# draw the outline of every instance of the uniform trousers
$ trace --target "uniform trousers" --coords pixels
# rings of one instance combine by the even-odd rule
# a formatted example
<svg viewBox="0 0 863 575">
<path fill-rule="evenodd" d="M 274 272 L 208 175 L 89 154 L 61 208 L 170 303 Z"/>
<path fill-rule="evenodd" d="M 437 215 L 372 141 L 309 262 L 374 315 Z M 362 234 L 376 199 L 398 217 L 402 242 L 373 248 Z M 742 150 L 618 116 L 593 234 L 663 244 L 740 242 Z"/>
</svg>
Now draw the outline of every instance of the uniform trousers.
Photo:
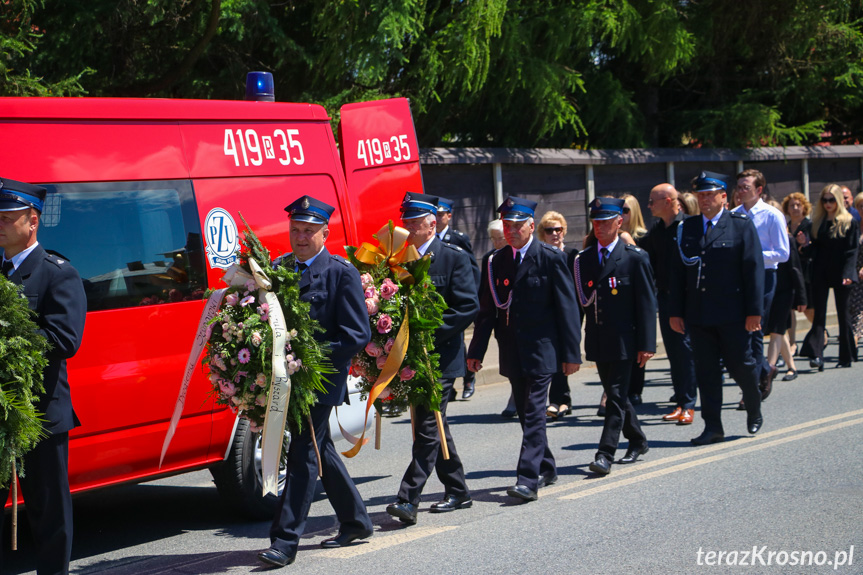
<svg viewBox="0 0 863 575">
<path fill-rule="evenodd" d="M 523 432 L 523 436 L 517 468 L 517 485 L 523 485 L 534 491 L 538 488 L 539 475 L 549 476 L 556 474 L 556 464 L 548 444 L 546 432 L 546 400 L 552 374 L 530 375 L 522 373 L 518 376 L 509 378 L 518 416 Z"/>
<path fill-rule="evenodd" d="M 683 335 L 671 329 L 670 325 L 669 304 L 670 292 L 660 292 L 657 297 L 660 328 L 661 333 L 669 361 L 672 383 L 677 404 L 684 409 L 694 409 L 697 397 L 697 388 L 693 348 L 688 331 Z"/>
<path fill-rule="evenodd" d="M 827 305 L 830 287 L 827 282 L 815 280 L 812 284 L 812 299 L 810 303 L 814 308 L 813 324 L 805 339 L 801 348 L 800 355 L 813 358 L 823 358 Z M 845 286 L 840 285 L 832 288 L 834 292 L 834 297 L 839 328 L 839 363 L 846 363 L 857 360 L 857 349 L 854 343 L 853 334 L 853 323 L 850 315 L 849 300 L 853 285 Z"/>
<path fill-rule="evenodd" d="M 398 495 L 399 499 L 418 505 L 423 488 L 433 469 L 444 486 L 446 495 L 453 495 L 461 498 L 469 495 L 463 467 L 455 447 L 446 418 L 446 410 L 455 378 L 445 378 L 441 380 L 442 386 L 441 411 L 444 433 L 449 451 L 449 460 L 444 460 L 436 421 L 435 412 L 423 406 L 417 406 L 414 411 L 414 440 L 412 450 L 412 460 L 403 477 Z"/>
<path fill-rule="evenodd" d="M 762 310 L 761 317 L 762 329 L 752 332 L 751 344 L 753 357 L 759 367 L 759 378 L 766 377 L 772 369 L 764 353 L 763 348 L 764 330 L 767 326 L 769 313 L 771 309 L 776 287 L 776 279 L 777 275 L 775 269 L 765 269 L 764 286 L 764 293 L 762 303 Z"/>
<path fill-rule="evenodd" d="M 290 556 L 295 556 L 299 541 L 304 531 L 310 509 L 315 493 L 317 481 L 317 462 L 307 421 L 301 433 L 292 439 L 288 455 L 288 473 L 281 501 L 281 509 L 274 519 L 270 530 L 271 546 Z M 373 526 L 359 493 L 333 444 L 329 427 L 329 419 L 332 406 L 317 404 L 311 408 L 311 417 L 321 458 L 323 487 L 340 523 L 340 532 L 349 533 L 373 530 Z"/>
<path fill-rule="evenodd" d="M 603 455 L 612 462 L 622 433 L 629 442 L 629 448 L 641 448 L 648 442 L 641 428 L 635 410 L 629 399 L 629 389 L 631 375 L 635 362 L 631 360 L 619 360 L 617 361 L 600 361 L 596 362 L 597 371 L 600 377 L 603 388 L 607 396 L 605 420 L 597 455 Z"/>
<path fill-rule="evenodd" d="M 705 431 L 724 434 L 721 418 L 723 387 L 722 370 L 720 359 L 724 360 L 727 369 L 742 391 L 748 417 L 751 421 L 760 415 L 761 395 L 759 388 L 760 366 L 752 355 L 751 334 L 745 330 L 745 320 L 735 322 L 710 326 L 686 325 L 690 332 L 695 354 L 695 366 L 698 388 L 701 398 L 701 414 L 705 424 Z"/>
<path fill-rule="evenodd" d="M 68 431 L 49 436 L 38 443 L 33 450 L 24 456 L 24 476 L 19 478 L 26 505 L 26 511 L 37 550 L 36 562 L 38 575 L 69 574 L 73 534 L 72 503 L 68 475 Z M 7 502 L 9 488 L 0 491 L 0 501 Z M 3 536 L 3 521 L 0 521 L 0 541 L 6 546 L 6 540 Z M 0 568 L 2 565 L 2 547 L 0 547 Z"/>
<path fill-rule="evenodd" d="M 549 388 L 549 404 L 572 406 L 571 393 L 568 381 L 568 377 L 561 372 L 558 372 L 553 375 Z"/>
</svg>

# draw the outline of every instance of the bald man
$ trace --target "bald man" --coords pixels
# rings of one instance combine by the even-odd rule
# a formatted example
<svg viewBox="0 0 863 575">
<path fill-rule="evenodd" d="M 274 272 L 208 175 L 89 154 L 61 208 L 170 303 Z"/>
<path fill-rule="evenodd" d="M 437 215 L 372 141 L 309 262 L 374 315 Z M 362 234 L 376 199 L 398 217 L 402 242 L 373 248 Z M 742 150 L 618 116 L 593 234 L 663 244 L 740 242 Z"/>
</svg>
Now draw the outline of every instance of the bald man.
<svg viewBox="0 0 863 575">
<path fill-rule="evenodd" d="M 846 186 L 842 186 L 841 190 L 843 194 L 844 202 L 846 208 L 858 224 L 861 220 L 861 215 L 858 210 L 854 207 L 853 202 L 853 195 L 850 189 Z"/>
<path fill-rule="evenodd" d="M 697 390 L 692 347 L 688 333 L 681 334 L 672 330 L 669 323 L 670 273 L 670 262 L 672 258 L 678 257 L 676 239 L 677 225 L 685 218 L 678 201 L 678 191 L 668 182 L 656 186 L 651 190 L 648 205 L 652 215 L 658 219 L 642 241 L 642 246 L 648 254 L 654 271 L 661 333 L 669 360 L 676 407 L 672 412 L 663 416 L 663 420 L 687 426 L 693 422 Z"/>
</svg>

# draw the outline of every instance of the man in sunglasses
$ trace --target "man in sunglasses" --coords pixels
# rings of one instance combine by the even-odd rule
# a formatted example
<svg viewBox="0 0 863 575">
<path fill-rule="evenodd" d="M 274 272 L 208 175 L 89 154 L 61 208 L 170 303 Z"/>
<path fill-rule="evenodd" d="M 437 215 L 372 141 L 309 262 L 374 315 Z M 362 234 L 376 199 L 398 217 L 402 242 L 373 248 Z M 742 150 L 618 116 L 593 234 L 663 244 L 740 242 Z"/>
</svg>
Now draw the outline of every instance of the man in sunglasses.
<svg viewBox="0 0 863 575">
<path fill-rule="evenodd" d="M 696 181 L 694 190 L 702 213 L 685 219 L 679 226 L 677 235 L 679 258 L 673 260 L 669 320 L 672 329 L 680 334 L 689 333 L 694 347 L 696 373 L 701 401 L 701 414 L 706 426 L 701 435 L 690 440 L 695 445 L 705 445 L 724 441 L 724 431 L 721 420 L 722 404 L 722 359 L 742 391 L 747 415 L 747 429 L 750 434 L 757 434 L 763 423 L 759 385 L 760 365 L 752 355 L 751 334 L 761 329 L 764 283 L 764 259 L 758 233 L 750 217 L 743 213 L 726 210 L 727 188 L 726 176 L 710 172 L 702 172 Z"/>
</svg>

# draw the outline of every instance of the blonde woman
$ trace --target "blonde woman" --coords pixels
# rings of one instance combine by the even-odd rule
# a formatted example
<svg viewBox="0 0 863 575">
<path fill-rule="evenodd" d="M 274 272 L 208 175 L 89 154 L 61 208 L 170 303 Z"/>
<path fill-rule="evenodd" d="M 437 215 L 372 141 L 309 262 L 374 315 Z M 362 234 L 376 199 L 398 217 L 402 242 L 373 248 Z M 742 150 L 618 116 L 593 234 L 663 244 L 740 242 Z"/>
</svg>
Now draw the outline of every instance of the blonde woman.
<svg viewBox="0 0 863 575">
<path fill-rule="evenodd" d="M 863 333 L 863 248 L 863 236 L 862 234 L 858 246 L 858 255 L 856 265 L 859 282 L 853 285 L 850 298 L 850 305 L 853 331 L 855 342 L 855 347 Z M 859 193 L 854 199 L 853 205 L 860 213 L 863 208 L 863 193 Z"/>
<path fill-rule="evenodd" d="M 547 411 L 547 416 L 556 419 L 571 414 L 571 392 L 568 382 L 568 378 L 562 372 L 558 372 L 553 375 L 550 384 Z M 565 252 L 569 258 L 570 254 L 565 248 L 564 240 L 567 232 L 567 224 L 563 215 L 555 211 L 548 211 L 541 217 L 538 229 L 538 237 L 542 242 L 552 245 Z"/>
<path fill-rule="evenodd" d="M 637 198 L 630 194 L 625 194 L 621 197 L 624 201 L 623 214 L 623 221 L 621 227 L 622 232 L 627 232 L 632 238 L 636 244 L 639 244 L 641 239 L 647 234 L 644 218 Z"/>
<path fill-rule="evenodd" d="M 849 304 L 852 283 L 858 283 L 858 271 L 856 267 L 859 237 L 859 227 L 845 207 L 841 186 L 829 184 L 822 190 L 814 207 L 810 241 L 802 232 L 798 232 L 796 239 L 803 252 L 812 257 L 812 303 L 815 311 L 813 324 L 802 345 L 801 354 L 810 358 L 810 366 L 820 371 L 824 369 L 823 351 L 827 304 L 829 290 L 833 288 L 839 326 L 839 362 L 837 367 L 851 367 L 851 360 L 857 361 L 857 350 L 854 344 Z"/>
</svg>

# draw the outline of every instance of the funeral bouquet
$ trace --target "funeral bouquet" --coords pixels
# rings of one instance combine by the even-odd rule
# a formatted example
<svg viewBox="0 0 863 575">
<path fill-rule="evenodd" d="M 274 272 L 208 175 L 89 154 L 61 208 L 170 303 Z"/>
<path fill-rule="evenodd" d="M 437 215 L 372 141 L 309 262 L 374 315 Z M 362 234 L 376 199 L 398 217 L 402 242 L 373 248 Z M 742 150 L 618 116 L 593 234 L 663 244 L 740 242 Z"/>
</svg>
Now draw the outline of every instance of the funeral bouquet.
<svg viewBox="0 0 863 575">
<path fill-rule="evenodd" d="M 46 355 L 49 345 L 45 337 L 38 333 L 38 328 L 33 318 L 35 314 L 28 307 L 28 302 L 21 292 L 21 288 L 0 274 L 0 488 L 9 486 L 14 479 L 13 469 L 22 475 L 27 471 L 23 469 L 23 456 L 30 451 L 45 434 L 40 416 L 35 407 L 38 400 L 38 394 L 43 392 L 43 372 L 48 362 Z"/>
<path fill-rule="evenodd" d="M 442 325 L 446 304 L 434 287 L 428 275 L 430 260 L 428 255 L 421 258 L 415 248 L 406 242 L 408 231 L 397 227 L 391 221 L 374 236 L 380 242 L 377 247 L 365 242 L 360 248 L 348 247 L 347 251 L 350 261 L 360 272 L 372 334 L 371 342 L 352 359 L 352 373 L 360 378 L 363 396 L 380 411 L 382 400 L 391 402 L 400 409 L 409 406 L 423 405 L 432 410 L 439 410 L 441 397 L 439 355 L 434 352 L 434 331 Z"/>
<path fill-rule="evenodd" d="M 298 434 L 317 400 L 316 391 L 325 391 L 325 374 L 335 372 L 328 359 L 329 349 L 313 337 L 324 329 L 309 316 L 310 306 L 301 300 L 299 287 L 300 273 L 294 271 L 292 257 L 286 257 L 283 265 L 272 268 L 269 253 L 243 219 L 245 231 L 238 257 L 239 262 L 227 270 L 223 278 L 228 287 L 209 292 L 176 406 L 162 449 L 163 460 L 180 418 L 191 373 L 202 352 L 216 403 L 227 406 L 241 417 L 249 420 L 251 429 L 262 432 L 262 467 L 264 492 L 277 493 L 276 474 L 287 449 L 285 429 Z"/>
<path fill-rule="evenodd" d="M 228 271 L 222 280 L 229 284 L 221 308 L 208 324 L 208 342 L 202 361 L 207 366 L 216 404 L 225 405 L 249 421 L 253 432 L 263 429 L 271 392 L 276 329 L 270 327 L 271 303 L 261 293 L 255 276 L 262 273 L 269 279 L 284 318 L 284 360 L 287 374 L 290 378 L 290 394 L 287 419 L 292 431 L 299 432 L 311 407 L 316 403 L 316 391 L 325 392 L 325 373 L 335 373 L 328 360 L 328 349 L 314 338 L 315 333 L 324 331 L 317 322 L 309 317 L 309 304 L 300 300 L 299 281 L 300 275 L 287 260 L 275 268 L 270 268 L 270 254 L 247 224 L 239 255 L 239 266 Z"/>
</svg>

